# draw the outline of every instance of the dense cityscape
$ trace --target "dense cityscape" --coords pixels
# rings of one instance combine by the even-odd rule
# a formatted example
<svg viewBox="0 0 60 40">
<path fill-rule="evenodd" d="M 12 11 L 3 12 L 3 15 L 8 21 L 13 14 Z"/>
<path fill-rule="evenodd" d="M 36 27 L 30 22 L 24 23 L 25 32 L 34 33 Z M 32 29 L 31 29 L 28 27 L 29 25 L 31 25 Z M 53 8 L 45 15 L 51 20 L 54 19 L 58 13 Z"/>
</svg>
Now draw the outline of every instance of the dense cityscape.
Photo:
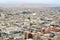
<svg viewBox="0 0 60 40">
<path fill-rule="evenodd" d="M 24 34 L 26 33 L 30 33 L 30 31 L 33 35 L 33 39 L 35 40 L 39 40 L 37 39 L 42 40 L 60 40 L 60 35 L 59 37 L 60 33 L 60 8 L 58 7 L 53 7 L 39 8 L 16 8 L 18 7 L 14 8 L 12 7 L 6 8 L 0 7 L 0 40 L 25 40 L 25 38 Z M 36 37 L 39 36 L 40 38 L 40 39 Z M 26 38 L 28 38 L 27 36 Z"/>
</svg>

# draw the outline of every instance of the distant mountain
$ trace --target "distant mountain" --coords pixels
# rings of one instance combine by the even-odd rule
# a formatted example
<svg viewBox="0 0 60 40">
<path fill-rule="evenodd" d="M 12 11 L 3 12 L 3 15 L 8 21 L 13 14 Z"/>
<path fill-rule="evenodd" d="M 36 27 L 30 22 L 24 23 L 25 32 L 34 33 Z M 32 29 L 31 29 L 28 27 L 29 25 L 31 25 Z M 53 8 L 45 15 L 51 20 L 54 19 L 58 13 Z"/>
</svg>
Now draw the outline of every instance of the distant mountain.
<svg viewBox="0 0 60 40">
<path fill-rule="evenodd" d="M 43 4 L 0 4 L 0 7 L 16 7 L 27 8 L 35 8 L 46 7 L 60 7 L 59 5 L 55 5 Z"/>
<path fill-rule="evenodd" d="M 49 5 L 45 4 L 0 4 L 0 7 L 23 7 L 21 8 L 25 7 L 30 8 L 34 8 L 45 7 L 49 7 Z"/>
</svg>

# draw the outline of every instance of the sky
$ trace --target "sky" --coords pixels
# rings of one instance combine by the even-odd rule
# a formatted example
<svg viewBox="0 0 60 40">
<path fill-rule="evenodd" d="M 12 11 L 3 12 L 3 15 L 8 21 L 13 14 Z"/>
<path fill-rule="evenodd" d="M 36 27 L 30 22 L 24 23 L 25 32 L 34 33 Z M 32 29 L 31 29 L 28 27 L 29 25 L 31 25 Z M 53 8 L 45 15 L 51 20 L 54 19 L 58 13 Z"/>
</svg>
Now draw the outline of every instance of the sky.
<svg viewBox="0 0 60 40">
<path fill-rule="evenodd" d="M 7 4 L 14 3 L 12 4 L 16 3 L 25 4 L 25 3 L 30 4 L 60 4 L 60 0 L 0 0 L 0 3 Z"/>
</svg>

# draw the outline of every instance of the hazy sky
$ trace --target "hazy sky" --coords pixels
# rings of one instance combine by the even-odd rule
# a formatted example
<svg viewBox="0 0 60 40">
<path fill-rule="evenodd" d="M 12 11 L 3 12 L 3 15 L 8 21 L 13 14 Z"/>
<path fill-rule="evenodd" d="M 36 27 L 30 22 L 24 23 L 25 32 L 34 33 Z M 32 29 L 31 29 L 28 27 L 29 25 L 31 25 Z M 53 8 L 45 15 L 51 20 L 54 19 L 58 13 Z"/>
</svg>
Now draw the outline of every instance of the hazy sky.
<svg viewBox="0 0 60 40">
<path fill-rule="evenodd" d="M 60 4 L 60 0 L 0 0 L 0 3 L 8 3 L 6 4 L 11 3 L 22 3 L 22 4 L 26 3 L 37 4 Z"/>
</svg>

